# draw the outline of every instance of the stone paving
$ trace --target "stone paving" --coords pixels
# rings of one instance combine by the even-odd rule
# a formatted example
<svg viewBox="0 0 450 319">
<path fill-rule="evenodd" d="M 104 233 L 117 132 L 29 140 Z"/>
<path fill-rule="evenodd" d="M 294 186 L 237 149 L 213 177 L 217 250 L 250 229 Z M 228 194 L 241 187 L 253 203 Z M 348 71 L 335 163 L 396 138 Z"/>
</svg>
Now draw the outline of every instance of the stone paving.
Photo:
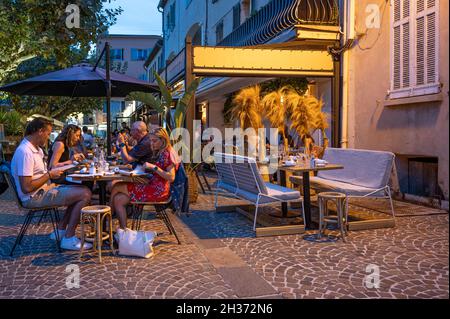
<svg viewBox="0 0 450 319">
<path fill-rule="evenodd" d="M 254 238 L 251 221 L 236 213 L 231 212 L 217 213 L 213 212 L 213 196 L 201 194 L 198 203 L 192 206 L 192 214 L 188 216 L 171 216 L 183 245 L 177 245 L 175 238 L 169 234 L 162 221 L 151 215 L 143 222 L 143 228 L 156 230 L 161 233 L 155 244 L 155 256 L 149 259 L 105 255 L 103 264 L 99 264 L 94 257 L 80 263 L 77 253 L 66 251 L 58 253 L 54 244 L 46 235 L 52 230 L 48 221 L 33 224 L 12 258 L 8 254 L 25 215 L 17 209 L 14 202 L 0 196 L 0 298 L 449 298 L 449 219 L 447 214 L 397 218 L 396 228 L 349 232 L 347 243 L 314 243 L 303 240 L 301 235 Z M 72 273 L 65 268 L 70 265 L 78 265 L 80 273 L 80 288 L 67 288 L 66 283 Z M 366 288 L 365 276 L 375 274 L 373 266 L 379 268 L 380 288 Z M 238 202 L 226 197 L 219 197 L 219 204 L 233 205 Z M 424 209 L 413 205 L 411 209 Z"/>
</svg>

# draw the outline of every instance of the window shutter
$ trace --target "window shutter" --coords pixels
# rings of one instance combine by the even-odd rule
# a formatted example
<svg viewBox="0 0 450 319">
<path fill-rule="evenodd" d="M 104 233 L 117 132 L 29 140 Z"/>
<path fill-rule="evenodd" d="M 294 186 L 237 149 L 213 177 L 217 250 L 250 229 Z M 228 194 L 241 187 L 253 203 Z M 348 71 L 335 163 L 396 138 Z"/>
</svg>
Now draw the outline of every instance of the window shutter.
<svg viewBox="0 0 450 319">
<path fill-rule="evenodd" d="M 394 3 L 394 21 L 397 22 L 400 20 L 400 12 L 401 14 L 400 5 L 400 0 L 395 0 Z"/>
<path fill-rule="evenodd" d="M 437 53 L 436 24 L 436 13 L 434 12 L 427 16 L 427 83 L 437 83 L 438 79 L 437 78 L 437 58 L 436 53 Z M 433 0 L 429 2 L 434 2 Z"/>
<path fill-rule="evenodd" d="M 437 75 L 437 35 L 436 0 L 417 0 L 417 7 L 416 30 L 417 43 L 416 41 L 416 62 L 417 66 L 416 71 L 416 85 L 420 85 L 433 84 L 438 82 Z"/>
<path fill-rule="evenodd" d="M 402 67 L 402 81 L 402 87 L 409 87 L 410 85 L 410 27 L 409 23 L 405 23 L 404 25 L 403 23 L 403 32 L 402 36 L 403 40 L 403 46 Z"/>
<path fill-rule="evenodd" d="M 400 74 L 400 65 L 401 67 L 400 58 L 400 54 L 401 50 L 400 41 L 401 40 L 400 35 L 400 26 L 398 26 L 394 28 L 394 62 L 393 69 L 394 85 L 394 89 L 398 89 L 401 87 Z"/>
<path fill-rule="evenodd" d="M 419 13 L 423 11 L 425 7 L 425 0 L 417 0 L 417 13 Z"/>
<path fill-rule="evenodd" d="M 393 14 L 394 22 L 393 44 L 394 48 L 393 57 L 393 89 L 409 88 L 411 84 L 410 74 L 411 76 L 411 47 L 410 43 L 411 35 L 411 22 L 410 24 L 411 6 L 409 0 L 394 0 L 394 10 Z"/>
<path fill-rule="evenodd" d="M 438 59 L 439 35 L 439 0 L 392 0 L 392 11 L 391 21 L 392 25 L 391 42 L 392 47 L 391 64 L 391 89 L 393 90 L 390 94 L 391 98 L 397 98 L 420 95 L 437 93 L 440 91 L 439 78 L 439 63 Z"/>
<path fill-rule="evenodd" d="M 417 18 L 417 34 L 416 65 L 417 63 L 416 72 L 416 84 L 421 85 L 425 84 L 425 21 L 424 17 Z"/>
</svg>

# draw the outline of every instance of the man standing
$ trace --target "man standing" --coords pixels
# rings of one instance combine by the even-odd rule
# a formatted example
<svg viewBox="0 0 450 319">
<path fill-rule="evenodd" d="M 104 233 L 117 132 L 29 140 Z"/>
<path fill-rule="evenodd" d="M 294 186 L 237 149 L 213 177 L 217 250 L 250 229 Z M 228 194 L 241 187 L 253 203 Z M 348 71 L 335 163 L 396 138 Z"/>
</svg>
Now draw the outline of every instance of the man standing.
<svg viewBox="0 0 450 319">
<path fill-rule="evenodd" d="M 46 161 L 43 151 L 41 147 L 48 142 L 52 129 L 52 123 L 46 119 L 40 118 L 35 118 L 27 125 L 24 138 L 14 154 L 11 165 L 11 171 L 14 178 L 18 194 L 23 206 L 27 208 L 37 208 L 49 206 L 68 206 L 64 217 L 57 226 L 58 237 L 61 238 L 61 249 L 78 250 L 81 248 L 81 242 L 75 235 L 75 231 L 79 221 L 81 209 L 89 204 L 91 197 L 91 192 L 87 187 L 81 186 L 56 185 L 51 183 L 50 179 L 56 179 L 61 176 L 62 171 L 56 169 L 48 171 Z M 84 249 L 88 249 L 93 248 L 91 244 L 85 242 Z M 49 237 L 56 239 L 56 234 L 52 233 Z"/>
<path fill-rule="evenodd" d="M 132 148 L 128 145 L 125 134 L 119 133 L 116 144 L 117 148 L 120 152 L 122 158 L 126 163 L 143 164 L 146 162 L 152 162 L 152 153 L 151 146 L 150 137 L 148 133 L 147 125 L 141 121 L 137 122 L 133 123 L 130 134 L 132 138 L 136 140 L 137 144 Z"/>
<path fill-rule="evenodd" d="M 83 126 L 82 128 L 83 134 L 82 133 L 83 141 L 83 146 L 88 149 L 90 149 L 93 147 L 95 140 L 94 142 L 94 137 L 90 133 L 87 126 Z"/>
</svg>

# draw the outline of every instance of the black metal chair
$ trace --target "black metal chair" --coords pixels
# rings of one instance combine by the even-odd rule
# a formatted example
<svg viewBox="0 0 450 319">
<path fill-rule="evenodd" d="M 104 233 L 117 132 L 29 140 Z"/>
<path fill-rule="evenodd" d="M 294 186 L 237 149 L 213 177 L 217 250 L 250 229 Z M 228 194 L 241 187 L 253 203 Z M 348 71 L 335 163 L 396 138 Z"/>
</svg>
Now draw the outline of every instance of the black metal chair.
<svg viewBox="0 0 450 319">
<path fill-rule="evenodd" d="M 58 251 L 61 252 L 60 243 L 60 239 L 57 231 L 57 224 L 59 221 L 59 214 L 57 206 L 49 206 L 36 208 L 32 208 L 32 209 L 24 207 L 18 195 L 14 179 L 11 175 L 9 169 L 2 169 L 1 173 L 3 177 L 7 182 L 9 187 L 12 188 L 13 192 L 14 198 L 19 208 L 27 211 L 27 214 L 14 244 L 11 250 L 10 254 L 11 258 L 15 249 L 17 245 L 20 245 L 25 234 L 34 217 L 39 217 L 39 213 L 41 214 L 39 224 L 43 218 L 48 215 L 50 218 L 54 231 L 56 235 L 56 243 Z"/>
<path fill-rule="evenodd" d="M 144 206 L 154 206 L 156 214 L 156 216 L 160 216 L 164 222 L 169 231 L 169 233 L 174 235 L 177 240 L 178 244 L 182 244 L 181 243 L 174 227 L 170 220 L 169 216 L 166 210 L 169 206 L 171 202 L 171 197 L 167 201 L 163 202 L 131 202 L 130 204 L 132 208 L 132 230 L 140 230 L 144 211 Z"/>
</svg>

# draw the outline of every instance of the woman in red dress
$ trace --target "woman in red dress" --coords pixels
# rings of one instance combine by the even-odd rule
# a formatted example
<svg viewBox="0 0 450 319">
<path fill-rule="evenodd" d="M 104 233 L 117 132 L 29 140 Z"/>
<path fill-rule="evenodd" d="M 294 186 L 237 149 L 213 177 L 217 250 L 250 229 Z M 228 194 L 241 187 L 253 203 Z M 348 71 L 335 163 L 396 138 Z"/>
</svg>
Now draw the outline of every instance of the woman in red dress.
<svg viewBox="0 0 450 319">
<path fill-rule="evenodd" d="M 174 182 L 176 170 L 179 164 L 178 158 L 171 145 L 168 134 L 164 128 L 158 127 L 150 131 L 151 148 L 155 155 L 156 160 L 154 164 L 146 162 L 144 166 L 147 171 L 152 173 L 148 184 L 132 183 L 119 183 L 115 184 L 111 192 L 111 206 L 118 216 L 120 228 L 125 229 L 127 225 L 127 216 L 126 207 L 131 202 L 162 202 L 167 200 L 170 195 L 170 183 Z"/>
</svg>

